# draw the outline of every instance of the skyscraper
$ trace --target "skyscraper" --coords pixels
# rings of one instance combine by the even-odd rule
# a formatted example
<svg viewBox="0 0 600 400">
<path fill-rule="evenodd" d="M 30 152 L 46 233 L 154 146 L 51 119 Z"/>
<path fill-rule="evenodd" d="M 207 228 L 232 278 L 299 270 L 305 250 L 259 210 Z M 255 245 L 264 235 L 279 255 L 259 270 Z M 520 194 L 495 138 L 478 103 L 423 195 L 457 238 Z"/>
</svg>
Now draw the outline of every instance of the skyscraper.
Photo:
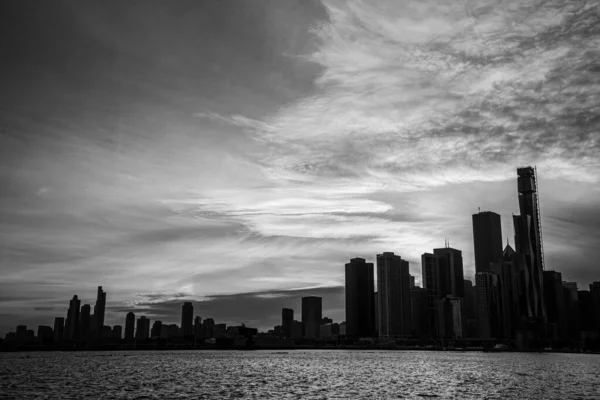
<svg viewBox="0 0 600 400">
<path fill-rule="evenodd" d="M 77 295 L 74 295 L 72 300 L 70 300 L 69 308 L 68 310 L 65 329 L 64 338 L 67 340 L 78 340 L 79 328 L 80 305 L 80 301 Z"/>
<path fill-rule="evenodd" d="M 86 304 L 81 307 L 80 313 L 79 334 L 79 339 L 81 342 L 85 342 L 90 339 L 91 315 L 90 317 L 91 307 L 89 304 Z"/>
<path fill-rule="evenodd" d="M 437 312 L 437 305 L 439 300 L 450 294 L 450 275 L 447 257 L 441 257 L 437 255 L 429 253 L 424 253 L 421 258 L 422 264 L 422 274 L 423 286 L 427 293 L 428 323 L 428 332 L 434 336 L 438 336 L 439 332 Z"/>
<path fill-rule="evenodd" d="M 284 308 L 282 310 L 282 325 L 283 333 L 284 337 L 289 338 L 291 338 L 291 329 L 292 323 L 294 319 L 294 312 L 292 309 Z"/>
<path fill-rule="evenodd" d="M 448 269 L 448 276 L 449 294 L 455 297 L 464 297 L 464 279 L 462 251 L 449 247 L 434 249 L 434 255 L 446 258 L 445 262 Z"/>
<path fill-rule="evenodd" d="M 302 297 L 302 321 L 304 325 L 304 337 L 309 338 L 318 338 L 320 331 L 320 324 L 322 317 L 322 298 L 313 296 Z"/>
<path fill-rule="evenodd" d="M 102 332 L 102 330 L 104 325 L 105 317 L 106 293 L 102 290 L 102 286 L 98 286 L 96 303 L 94 307 L 94 317 L 93 324 L 95 332 Z"/>
<path fill-rule="evenodd" d="M 407 261 L 403 260 L 392 252 L 385 252 L 377 255 L 378 310 L 377 314 L 378 318 L 377 324 L 379 337 L 409 337 L 412 333 L 411 321 L 410 294 L 410 282 L 409 265 Z"/>
<path fill-rule="evenodd" d="M 154 322 L 151 329 L 150 337 L 154 339 L 155 338 L 157 338 L 161 336 L 162 326 L 162 321 L 157 321 L 159 320 L 155 321 Z"/>
<path fill-rule="evenodd" d="M 578 293 L 577 282 L 562 282 L 562 283 L 565 302 L 565 306 L 567 315 L 567 333 L 568 339 L 574 342 L 578 342 L 580 339 L 580 327 L 579 314 Z"/>
<path fill-rule="evenodd" d="M 476 280 L 477 302 L 479 322 L 479 335 L 481 339 L 499 338 L 503 337 L 502 324 L 502 308 L 500 290 L 500 280 L 496 274 L 489 272 L 478 272 L 476 275 Z"/>
<path fill-rule="evenodd" d="M 191 302 L 185 302 L 182 307 L 181 328 L 181 332 L 184 337 L 193 334 L 193 306 Z"/>
<path fill-rule="evenodd" d="M 515 337 L 519 324 L 520 311 L 519 298 L 519 279 L 520 275 L 515 262 L 515 253 L 511 246 L 507 245 L 503 252 L 501 259 L 491 264 L 490 271 L 498 276 L 499 282 L 499 293 L 502 307 L 500 311 L 502 323 L 501 330 L 502 337 L 510 338 Z"/>
<path fill-rule="evenodd" d="M 149 338 L 150 330 L 150 319 L 149 319 L 145 316 L 141 316 L 137 321 L 136 333 L 135 336 L 136 340 L 145 340 Z"/>
<path fill-rule="evenodd" d="M 544 286 L 545 306 L 547 314 L 547 320 L 549 327 L 549 335 L 553 340 L 558 341 L 564 340 L 567 335 L 567 315 L 565 303 L 565 297 L 563 293 L 562 278 L 561 273 L 554 271 L 544 271 L 543 274 Z"/>
<path fill-rule="evenodd" d="M 593 319 L 592 324 L 595 330 L 600 338 L 600 281 L 598 282 L 594 282 L 589 285 L 590 289 L 592 306 Z"/>
<path fill-rule="evenodd" d="M 502 243 L 501 220 L 499 214 L 489 211 L 485 211 L 472 215 L 475 261 L 476 272 L 489 272 L 490 263 L 495 262 L 502 256 Z"/>
<path fill-rule="evenodd" d="M 62 317 L 56 317 L 54 321 L 54 327 L 53 331 L 54 337 L 54 341 L 58 343 L 62 341 L 63 340 L 64 332 L 64 327 L 65 319 Z"/>
<path fill-rule="evenodd" d="M 374 336 L 375 326 L 374 294 L 374 276 L 373 263 L 366 263 L 364 258 L 352 258 L 349 263 L 345 264 L 345 292 L 346 326 L 347 330 L 346 335 L 352 337 L 370 337 Z"/>
<path fill-rule="evenodd" d="M 134 337 L 135 325 L 135 315 L 133 312 L 129 312 L 126 317 L 125 332 L 125 339 L 128 343 L 129 342 L 133 341 Z"/>
<path fill-rule="evenodd" d="M 515 236 L 516 252 L 520 257 L 520 268 L 524 273 L 524 288 L 526 301 L 527 317 L 546 322 L 546 316 L 543 292 L 543 271 L 544 267 L 539 206 L 537 191 L 537 184 L 535 170 L 531 167 L 517 168 L 518 178 L 519 206 L 521 215 L 512 216 L 515 228 Z"/>
<path fill-rule="evenodd" d="M 196 339 L 202 338 L 203 334 L 202 329 L 202 319 L 200 316 L 196 316 L 194 319 L 194 335 Z"/>
</svg>

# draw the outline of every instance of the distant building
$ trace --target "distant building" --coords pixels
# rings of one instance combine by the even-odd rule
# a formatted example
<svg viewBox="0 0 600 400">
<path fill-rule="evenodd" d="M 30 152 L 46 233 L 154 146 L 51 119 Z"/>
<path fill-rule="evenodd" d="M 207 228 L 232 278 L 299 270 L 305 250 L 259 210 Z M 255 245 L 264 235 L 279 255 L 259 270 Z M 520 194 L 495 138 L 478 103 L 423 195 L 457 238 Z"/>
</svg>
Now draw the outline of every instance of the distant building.
<svg viewBox="0 0 600 400">
<path fill-rule="evenodd" d="M 475 262 L 476 272 L 489 272 L 490 264 L 499 260 L 502 255 L 502 242 L 501 219 L 499 214 L 489 211 L 485 211 L 472 215 L 474 244 Z"/>
<path fill-rule="evenodd" d="M 292 339 L 298 340 L 303 338 L 304 336 L 304 324 L 300 321 L 293 320 L 291 326 L 291 330 L 290 334 Z"/>
<path fill-rule="evenodd" d="M 62 317 L 56 317 L 54 321 L 54 330 L 53 328 L 54 341 L 58 343 L 62 341 L 63 340 L 64 330 L 64 323 L 65 319 Z"/>
<path fill-rule="evenodd" d="M 37 334 L 38 342 L 41 344 L 46 345 L 51 343 L 53 339 L 53 331 L 52 327 L 48 326 L 40 325 L 39 324 Z"/>
<path fill-rule="evenodd" d="M 135 315 L 133 312 L 129 312 L 126 317 L 125 330 L 125 340 L 128 342 L 132 342 L 134 338 L 135 324 Z"/>
<path fill-rule="evenodd" d="M 345 264 L 345 302 L 347 335 L 353 337 L 373 337 L 375 333 L 374 281 L 374 270 L 373 263 L 367 263 L 363 258 L 352 258 L 349 263 Z"/>
<path fill-rule="evenodd" d="M 65 340 L 69 341 L 78 340 L 79 332 L 80 301 L 77 295 L 74 295 L 72 301 L 71 299 L 67 315 L 65 330 L 65 335 L 64 333 Z"/>
<path fill-rule="evenodd" d="M 204 320 L 203 325 L 204 337 L 207 338 L 214 338 L 214 321 L 212 318 L 208 318 Z"/>
<path fill-rule="evenodd" d="M 432 336 L 438 337 L 440 331 L 438 326 L 439 320 L 437 316 L 438 301 L 448 295 L 451 295 L 450 286 L 450 271 L 447 257 L 429 253 L 422 254 L 422 276 L 424 288 L 427 293 L 427 303 L 428 311 L 427 315 L 428 321 L 428 331 Z"/>
<path fill-rule="evenodd" d="M 579 314 L 578 293 L 577 282 L 562 282 L 565 305 L 567 316 L 567 333 L 568 339 L 574 342 L 578 342 L 580 339 L 580 325 Z"/>
<path fill-rule="evenodd" d="M 437 307 L 437 312 L 439 332 L 438 336 L 442 338 L 455 338 L 457 339 L 465 337 L 465 322 L 463 318 L 464 313 L 463 298 L 455 297 L 449 295 L 442 299 L 438 300 Z"/>
<path fill-rule="evenodd" d="M 89 304 L 86 304 L 81 307 L 80 312 L 79 340 L 82 342 L 87 342 L 90 338 L 91 316 L 90 317 L 91 307 Z"/>
<path fill-rule="evenodd" d="M 100 332 L 103 328 L 105 320 L 106 293 L 103 291 L 102 286 L 98 286 L 97 291 L 97 296 L 96 303 L 94 307 L 94 317 L 92 323 L 94 329 L 92 330 Z"/>
<path fill-rule="evenodd" d="M 294 319 L 294 312 L 292 309 L 284 308 L 282 310 L 282 324 L 281 324 L 283 332 L 283 336 L 287 338 L 291 338 L 291 326 Z"/>
<path fill-rule="evenodd" d="M 466 331 L 465 335 L 470 338 L 474 338 L 478 337 L 478 321 L 476 305 L 476 291 L 473 285 L 473 282 L 469 280 L 464 280 L 464 290 L 465 294 L 464 299 L 465 321 L 466 327 Z"/>
<path fill-rule="evenodd" d="M 593 314 L 592 322 L 594 329 L 600 337 L 600 282 L 594 282 L 589 285 L 590 289 L 592 304 L 592 316 Z"/>
<path fill-rule="evenodd" d="M 320 328 L 322 316 L 322 297 L 309 296 L 307 297 L 302 297 L 302 321 L 304 325 L 304 337 L 309 338 L 318 338 L 320 333 Z"/>
<path fill-rule="evenodd" d="M 567 339 L 567 312 L 565 302 L 565 297 L 563 293 L 562 278 L 561 273 L 554 271 L 543 271 L 544 296 L 549 332 L 549 337 L 555 341 L 561 341 Z"/>
<path fill-rule="evenodd" d="M 430 337 L 429 328 L 427 298 L 427 291 L 419 286 L 416 286 L 411 289 L 411 318 L 412 336 L 423 339 Z"/>
<path fill-rule="evenodd" d="M 193 335 L 193 306 L 191 302 L 185 302 L 182 307 L 181 330 L 184 337 L 189 335 Z"/>
<path fill-rule="evenodd" d="M 448 273 L 448 291 L 451 296 L 458 297 L 464 297 L 464 277 L 462 251 L 449 247 L 434 249 L 434 255 L 446 259 L 444 260 Z"/>
<path fill-rule="evenodd" d="M 213 337 L 215 338 L 219 338 L 225 336 L 227 331 L 227 325 L 223 323 L 219 323 L 221 324 L 215 324 L 213 330 Z"/>
<path fill-rule="evenodd" d="M 479 323 L 479 335 L 481 339 L 486 339 L 499 338 L 503 337 L 503 333 L 501 329 L 502 325 L 502 309 L 500 289 L 500 280 L 496 274 L 489 272 L 477 272 L 476 277 L 477 300 Z"/>
<path fill-rule="evenodd" d="M 496 262 L 491 264 L 490 271 L 498 276 L 499 282 L 499 292 L 501 307 L 501 313 L 500 317 L 502 324 L 498 333 L 502 338 L 514 338 L 519 325 L 520 309 L 519 284 L 520 276 L 515 259 L 516 253 L 508 244 L 503 252 L 502 258 Z"/>
<path fill-rule="evenodd" d="M 155 338 L 161 337 L 162 327 L 162 321 L 161 321 L 158 320 L 153 322 L 150 335 L 150 337 L 154 339 Z"/>
<path fill-rule="evenodd" d="M 116 340 L 121 340 L 122 336 L 122 326 L 120 325 L 114 325 L 112 329 L 112 338 Z"/>
<path fill-rule="evenodd" d="M 141 316 L 137 321 L 136 334 L 135 338 L 137 339 L 135 340 L 145 340 L 149 338 L 150 330 L 150 319 L 149 319 L 145 316 Z"/>
<path fill-rule="evenodd" d="M 409 264 L 399 256 L 391 252 L 385 252 L 377 255 L 378 317 L 378 331 L 379 337 L 406 337 L 410 336 L 412 332 L 411 323 L 410 300 L 410 283 Z"/>
<path fill-rule="evenodd" d="M 196 339 L 202 338 L 203 337 L 202 324 L 202 320 L 200 316 L 196 316 L 194 319 L 194 335 Z"/>
</svg>

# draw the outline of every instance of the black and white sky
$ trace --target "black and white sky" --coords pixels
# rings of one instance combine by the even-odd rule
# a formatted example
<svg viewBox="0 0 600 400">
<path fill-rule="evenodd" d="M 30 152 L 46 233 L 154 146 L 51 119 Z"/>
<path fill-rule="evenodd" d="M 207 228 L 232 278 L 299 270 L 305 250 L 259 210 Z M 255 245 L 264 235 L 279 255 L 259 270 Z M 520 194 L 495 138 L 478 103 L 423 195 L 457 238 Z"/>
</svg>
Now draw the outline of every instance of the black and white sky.
<svg viewBox="0 0 600 400">
<path fill-rule="evenodd" d="M 600 277 L 597 253 L 600 232 L 600 6 L 596 0 L 457 0 L 382 1 L 236 0 L 171 1 L 5 0 L 0 5 L 0 334 L 19 324 L 52 324 L 53 316 L 63 316 L 73 293 L 92 305 L 98 284 L 108 292 L 107 324 L 123 323 L 128 310 L 167 322 L 178 322 L 183 299 L 195 301 L 195 314 L 231 324 L 243 322 L 264 329 L 279 322 L 281 306 L 300 312 L 300 295 L 323 295 L 325 315 L 343 321 L 343 264 L 356 255 L 373 261 L 377 253 L 390 250 L 409 260 L 411 272 L 420 282 L 420 254 L 449 243 L 463 252 L 466 277 L 475 275 L 471 216 L 479 207 L 502 214 L 503 234 L 513 244 L 512 212 L 517 215 L 516 166 L 537 165 L 547 267 L 584 287 Z"/>
</svg>

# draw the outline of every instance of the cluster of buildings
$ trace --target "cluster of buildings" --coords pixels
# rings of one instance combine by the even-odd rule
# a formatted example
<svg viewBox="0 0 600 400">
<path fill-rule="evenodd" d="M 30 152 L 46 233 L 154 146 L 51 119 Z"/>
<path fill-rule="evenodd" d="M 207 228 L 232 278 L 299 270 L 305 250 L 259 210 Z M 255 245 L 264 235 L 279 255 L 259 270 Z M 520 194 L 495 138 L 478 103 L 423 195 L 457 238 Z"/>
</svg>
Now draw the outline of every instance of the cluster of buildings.
<svg viewBox="0 0 600 400">
<path fill-rule="evenodd" d="M 214 343 L 219 340 L 292 346 L 296 344 L 372 342 L 377 344 L 388 343 L 420 344 L 450 341 L 468 343 L 498 342 L 522 349 L 543 347 L 590 349 L 600 349 L 600 281 L 590 284 L 589 290 L 579 290 L 576 282 L 564 281 L 560 272 L 545 269 L 536 172 L 532 167 L 517 168 L 519 215 L 513 215 L 515 249 L 508 244 L 503 247 L 500 215 L 488 210 L 472 215 L 476 275 L 474 282 L 464 277 L 462 251 L 446 245 L 421 256 L 422 286 L 416 285 L 408 262 L 392 251 L 376 255 L 376 265 L 361 258 L 352 258 L 345 266 L 345 301 L 346 321 L 337 324 L 323 315 L 322 297 L 309 296 L 301 298 L 301 320 L 294 320 L 294 310 L 283 307 L 280 325 L 265 333 L 258 334 L 257 329 L 216 323 L 212 318 L 194 317 L 193 303 L 185 302 L 182 307 L 181 325 L 167 324 L 128 312 L 124 332 L 121 325 L 104 326 L 106 294 L 99 286 L 93 312 L 89 304 L 82 305 L 76 294 L 70 302 L 66 318 L 55 317 L 54 327 L 39 325 L 37 334 L 23 325 L 7 335 L 6 342 L 53 344 L 77 344 L 81 346 L 109 341 L 130 345 L 153 342 Z"/>
</svg>

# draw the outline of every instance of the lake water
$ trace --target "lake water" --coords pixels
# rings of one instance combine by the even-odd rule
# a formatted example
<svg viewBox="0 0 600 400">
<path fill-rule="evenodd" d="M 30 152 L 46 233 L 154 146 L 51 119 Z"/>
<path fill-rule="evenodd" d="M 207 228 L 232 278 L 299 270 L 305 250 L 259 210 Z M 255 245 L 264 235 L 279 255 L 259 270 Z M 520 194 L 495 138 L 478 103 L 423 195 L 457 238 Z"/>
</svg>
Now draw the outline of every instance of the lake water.
<svg viewBox="0 0 600 400">
<path fill-rule="evenodd" d="M 581 354 L 446 352 L 386 351 L 340 351 L 299 350 L 290 352 L 272 351 L 198 351 L 27 353 L 0 353 L 0 398 L 74 398 L 175 399 L 179 398 L 344 399 L 452 398 L 461 399 L 600 399 L 600 356 Z"/>
</svg>

